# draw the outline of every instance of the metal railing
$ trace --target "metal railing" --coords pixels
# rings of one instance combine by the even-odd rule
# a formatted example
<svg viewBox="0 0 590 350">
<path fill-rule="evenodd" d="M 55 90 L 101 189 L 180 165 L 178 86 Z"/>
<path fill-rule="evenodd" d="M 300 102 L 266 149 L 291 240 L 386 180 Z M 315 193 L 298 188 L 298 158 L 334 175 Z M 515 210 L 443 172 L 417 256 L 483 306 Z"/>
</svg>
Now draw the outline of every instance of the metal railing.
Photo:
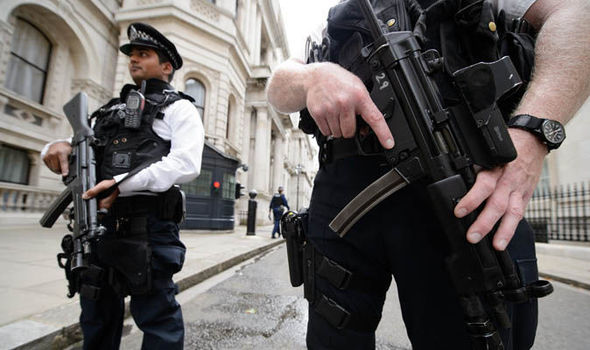
<svg viewBox="0 0 590 350">
<path fill-rule="evenodd" d="M 590 180 L 589 182 L 558 186 L 550 189 L 539 189 L 534 193 L 526 211 L 525 216 L 535 232 L 536 240 L 540 242 L 546 242 L 549 240 L 558 240 L 590 242 Z"/>
</svg>

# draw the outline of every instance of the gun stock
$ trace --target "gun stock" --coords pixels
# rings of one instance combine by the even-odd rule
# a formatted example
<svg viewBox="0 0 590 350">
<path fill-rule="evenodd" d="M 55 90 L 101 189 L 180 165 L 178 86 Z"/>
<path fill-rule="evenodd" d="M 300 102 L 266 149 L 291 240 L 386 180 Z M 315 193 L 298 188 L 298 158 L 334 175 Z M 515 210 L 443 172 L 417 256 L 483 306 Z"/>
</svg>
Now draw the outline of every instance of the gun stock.
<svg viewBox="0 0 590 350">
<path fill-rule="evenodd" d="M 80 140 L 94 135 L 92 128 L 91 129 L 88 123 L 88 111 L 87 94 L 80 92 L 64 105 L 63 110 L 74 132 L 74 143 Z"/>
</svg>

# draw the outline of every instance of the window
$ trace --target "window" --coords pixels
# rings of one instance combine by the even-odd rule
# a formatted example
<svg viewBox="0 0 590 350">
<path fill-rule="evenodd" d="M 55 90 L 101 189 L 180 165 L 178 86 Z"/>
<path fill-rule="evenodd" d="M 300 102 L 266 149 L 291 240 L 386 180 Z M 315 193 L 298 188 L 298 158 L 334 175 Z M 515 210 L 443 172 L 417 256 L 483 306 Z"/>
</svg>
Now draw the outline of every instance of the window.
<svg viewBox="0 0 590 350">
<path fill-rule="evenodd" d="M 10 59 L 5 86 L 9 89 L 38 103 L 42 103 L 44 89 L 48 68 L 51 51 L 51 44 L 45 35 L 31 24 L 21 19 L 18 19 L 16 25 L 12 41 Z"/>
<path fill-rule="evenodd" d="M 234 174 L 226 173 L 225 173 L 223 177 L 223 182 L 222 187 L 223 191 L 222 195 L 223 199 L 235 200 L 235 178 Z"/>
<path fill-rule="evenodd" d="M 230 128 L 232 116 L 232 105 L 230 102 L 228 105 L 227 117 L 226 130 L 226 138 L 228 141 L 230 140 L 231 132 Z"/>
<path fill-rule="evenodd" d="M 195 99 L 195 103 L 194 103 L 198 110 L 203 120 L 204 120 L 205 95 L 206 92 L 203 83 L 198 80 L 191 78 L 186 81 L 185 86 L 185 93 L 186 93 Z"/>
<path fill-rule="evenodd" d="M 199 196 L 210 197 L 211 191 L 212 175 L 212 171 L 208 170 L 202 169 L 200 175 L 194 180 L 188 183 L 181 185 L 182 190 L 184 191 L 186 195 L 195 195 Z"/>
<path fill-rule="evenodd" d="M 28 178 L 30 166 L 30 162 L 27 151 L 20 149 L 14 148 L 4 144 L 0 144 L 0 181 L 21 184 L 28 184 Z"/>
</svg>

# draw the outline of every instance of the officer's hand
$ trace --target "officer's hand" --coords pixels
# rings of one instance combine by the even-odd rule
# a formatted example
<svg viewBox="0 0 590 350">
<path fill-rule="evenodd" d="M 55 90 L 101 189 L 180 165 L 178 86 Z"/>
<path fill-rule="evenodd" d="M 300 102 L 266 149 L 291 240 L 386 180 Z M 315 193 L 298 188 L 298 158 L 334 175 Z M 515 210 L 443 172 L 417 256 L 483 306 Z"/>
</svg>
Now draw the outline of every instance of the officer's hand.
<svg viewBox="0 0 590 350">
<path fill-rule="evenodd" d="M 524 212 L 538 182 L 541 172 L 544 158 L 547 153 L 547 147 L 527 131 L 515 129 L 508 129 L 518 154 L 515 160 L 501 167 L 479 172 L 475 183 L 471 190 L 462 198 L 455 208 L 456 217 L 462 217 L 473 211 L 486 200 L 484 208 L 475 221 L 468 230 L 467 238 L 470 243 L 478 243 L 483 236 L 489 233 L 497 222 L 501 221 L 493 240 L 493 246 L 498 250 L 504 250 L 514 234 L 518 224 L 523 217 Z"/>
<path fill-rule="evenodd" d="M 100 193 L 110 188 L 116 183 L 114 179 L 104 180 L 102 181 L 92 188 L 86 191 L 82 196 L 83 199 L 88 199 L 96 197 Z M 109 209 L 112 205 L 116 198 L 120 192 L 118 188 L 114 188 L 116 189 L 108 196 L 100 200 L 98 204 L 99 209 L 106 208 L 104 209 Z"/>
<path fill-rule="evenodd" d="M 328 136 L 350 138 L 354 137 L 356 129 L 356 115 L 360 115 L 368 124 L 377 136 L 381 144 L 387 149 L 392 148 L 394 144 L 393 137 L 381 113 L 372 101 L 366 88 L 361 80 L 356 76 L 338 65 L 331 63 L 316 63 L 314 69 L 310 71 L 309 78 L 305 83 L 306 93 L 306 105 L 311 115 L 323 135 Z"/>
<path fill-rule="evenodd" d="M 43 160 L 47 167 L 52 171 L 63 176 L 67 176 L 69 171 L 68 160 L 68 156 L 72 153 L 72 148 L 69 142 L 56 142 L 50 146 L 47 152 L 43 158 Z"/>
</svg>

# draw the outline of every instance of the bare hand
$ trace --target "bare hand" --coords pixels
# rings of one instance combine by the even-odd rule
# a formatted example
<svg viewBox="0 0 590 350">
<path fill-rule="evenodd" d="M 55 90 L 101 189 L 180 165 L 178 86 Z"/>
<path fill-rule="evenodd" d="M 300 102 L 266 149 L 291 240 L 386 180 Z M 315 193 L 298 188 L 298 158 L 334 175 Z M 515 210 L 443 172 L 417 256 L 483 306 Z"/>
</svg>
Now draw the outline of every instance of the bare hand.
<svg viewBox="0 0 590 350">
<path fill-rule="evenodd" d="M 66 177 L 69 171 L 68 158 L 72 151 L 70 143 L 66 142 L 56 142 L 50 146 L 47 152 L 43 158 L 44 162 L 49 169 L 55 173 L 60 174 Z"/>
<path fill-rule="evenodd" d="M 491 231 L 496 223 L 501 220 L 493 240 L 493 246 L 498 250 L 504 250 L 514 234 L 517 226 L 523 217 L 527 205 L 533 193 L 539 179 L 543 164 L 543 160 L 547 152 L 547 147 L 532 135 L 526 131 L 515 129 L 508 129 L 518 154 L 515 160 L 501 167 L 479 172 L 474 185 L 455 207 L 455 215 L 460 218 L 475 210 L 479 206 L 486 200 L 485 207 L 468 230 L 467 238 L 470 243 L 477 243 Z"/>
<path fill-rule="evenodd" d="M 83 199 L 88 199 L 96 197 L 100 193 L 112 187 L 116 183 L 114 179 L 104 180 L 102 181 L 92 188 L 86 191 L 82 196 Z M 112 205 L 120 192 L 118 188 L 114 188 L 116 189 L 108 196 L 104 198 L 99 201 L 99 209 L 106 208 L 104 209 L 109 209 Z"/>
<path fill-rule="evenodd" d="M 306 105 L 311 115 L 323 135 L 328 136 L 350 138 L 354 137 L 356 129 L 356 115 L 361 115 L 375 133 L 383 147 L 390 150 L 394 145 L 393 137 L 381 113 L 371 99 L 365 86 L 359 78 L 338 65 L 331 63 L 319 63 L 310 74 L 310 78 L 306 83 Z"/>
</svg>

